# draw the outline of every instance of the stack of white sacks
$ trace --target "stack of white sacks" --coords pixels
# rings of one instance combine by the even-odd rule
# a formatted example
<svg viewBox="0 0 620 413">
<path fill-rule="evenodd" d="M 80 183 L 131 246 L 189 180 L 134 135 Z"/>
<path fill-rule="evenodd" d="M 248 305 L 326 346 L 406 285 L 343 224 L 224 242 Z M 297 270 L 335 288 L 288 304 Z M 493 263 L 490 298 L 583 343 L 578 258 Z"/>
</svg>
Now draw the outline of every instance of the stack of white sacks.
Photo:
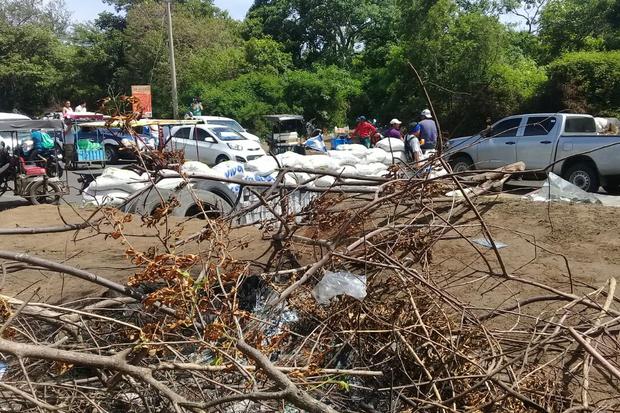
<svg viewBox="0 0 620 413">
<path fill-rule="evenodd" d="M 343 175 L 342 179 L 346 182 L 352 179 L 351 176 L 362 177 L 367 176 L 376 177 L 385 175 L 390 164 L 405 160 L 404 147 L 402 141 L 398 139 L 387 138 L 380 141 L 376 148 L 368 149 L 361 145 L 340 145 L 337 150 L 331 150 L 325 155 L 304 156 L 290 151 L 276 156 L 277 160 L 270 156 L 266 156 L 244 163 L 229 161 L 218 164 L 212 168 L 201 162 L 189 161 L 182 165 L 181 172 L 192 183 L 192 176 L 210 176 L 227 179 L 236 179 L 252 182 L 275 182 L 278 170 L 278 163 L 283 167 L 308 170 L 308 172 L 290 172 L 285 175 L 284 183 L 290 185 L 306 184 L 317 187 L 331 187 L 337 178 L 333 176 L 320 176 L 321 171 Z M 146 174 L 141 176 L 132 171 L 113 168 L 107 168 L 102 175 L 92 182 L 83 193 L 83 201 L 88 204 L 118 206 L 133 194 L 149 186 L 151 182 Z M 175 189 L 185 180 L 176 171 L 162 171 L 161 175 L 166 178 L 158 182 L 157 187 L 163 189 Z M 241 187 L 235 183 L 226 183 L 230 190 L 238 193 Z M 248 195 L 246 201 L 252 201 Z M 316 174 L 310 173 L 316 170 Z"/>
</svg>

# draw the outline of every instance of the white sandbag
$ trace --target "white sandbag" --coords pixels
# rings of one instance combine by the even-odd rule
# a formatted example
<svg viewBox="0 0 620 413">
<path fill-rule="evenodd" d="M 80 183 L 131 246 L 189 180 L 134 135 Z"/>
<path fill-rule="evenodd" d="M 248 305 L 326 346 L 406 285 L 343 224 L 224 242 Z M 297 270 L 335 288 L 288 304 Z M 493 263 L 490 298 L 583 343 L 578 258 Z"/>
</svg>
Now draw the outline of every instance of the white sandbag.
<svg viewBox="0 0 620 413">
<path fill-rule="evenodd" d="M 177 171 L 168 169 L 163 169 L 158 172 L 158 175 L 164 178 L 180 177 L 180 175 Z"/>
<path fill-rule="evenodd" d="M 108 178 L 111 180 L 116 180 L 120 182 L 143 181 L 148 179 L 148 175 L 144 174 L 140 175 L 133 171 L 124 169 L 114 168 L 110 167 L 103 170 L 102 175 L 101 173 L 100 178 Z"/>
<path fill-rule="evenodd" d="M 363 145 L 359 144 L 341 144 L 335 149 L 338 151 L 347 151 L 352 152 L 356 155 L 362 157 L 360 156 L 365 156 L 366 153 L 368 149 Z"/>
<path fill-rule="evenodd" d="M 210 167 L 204 163 L 197 161 L 186 161 L 180 168 L 181 173 L 188 175 L 208 175 L 211 171 Z"/>
<path fill-rule="evenodd" d="M 223 177 L 230 179 L 243 177 L 246 171 L 245 170 L 244 164 L 234 161 L 226 161 L 218 164 L 211 168 L 216 173 L 223 175 Z"/>
<path fill-rule="evenodd" d="M 327 155 L 313 155 L 304 157 L 302 161 L 303 168 L 316 170 L 319 171 L 323 171 L 336 172 L 340 168 L 340 164 L 334 159 Z"/>
<path fill-rule="evenodd" d="M 365 161 L 363 156 L 357 156 L 355 152 L 351 151 L 346 151 L 332 150 L 327 152 L 329 156 L 338 162 L 341 166 L 348 165 L 354 166 L 360 163 Z"/>
<path fill-rule="evenodd" d="M 262 157 L 248 161 L 245 165 L 246 171 L 254 173 L 258 175 L 263 176 L 271 175 L 274 171 L 278 169 L 278 165 L 275 159 L 271 156 L 262 156 Z"/>
<path fill-rule="evenodd" d="M 292 173 L 288 173 L 287 175 L 294 179 L 296 185 L 297 184 L 302 184 L 308 182 L 311 178 L 312 177 L 310 174 L 302 172 L 296 172 Z"/>
<path fill-rule="evenodd" d="M 384 162 L 388 155 L 386 151 L 380 148 L 372 148 L 368 150 L 365 158 L 367 163 L 380 163 Z"/>
<path fill-rule="evenodd" d="M 343 165 L 337 172 L 337 173 L 347 175 L 358 175 L 358 172 L 355 166 L 347 165 Z"/>
<path fill-rule="evenodd" d="M 386 172 L 387 168 L 385 164 L 379 163 L 372 163 L 370 164 L 361 164 L 356 166 L 356 170 L 358 175 L 365 176 L 374 176 L 378 174 L 382 174 Z"/>
<path fill-rule="evenodd" d="M 289 173 L 285 174 L 283 181 L 284 184 L 288 186 L 293 186 L 297 185 L 297 181 L 293 175 L 293 173 Z"/>
<path fill-rule="evenodd" d="M 382 163 L 385 165 L 390 165 L 394 163 L 397 164 L 405 162 L 407 162 L 407 157 L 405 152 L 403 151 L 397 151 L 390 153 L 391 152 L 386 152 L 386 157 Z"/>
<path fill-rule="evenodd" d="M 336 179 L 335 177 L 331 176 L 322 176 L 320 177 L 314 181 L 314 185 L 317 187 L 330 187 L 335 183 Z"/>
<path fill-rule="evenodd" d="M 132 193 L 146 187 L 150 183 L 146 180 L 143 182 L 135 182 L 122 180 L 117 176 L 107 176 L 101 175 L 88 185 L 87 191 L 92 195 L 106 191 L 111 191 L 116 190 L 128 193 Z"/>
<path fill-rule="evenodd" d="M 185 179 L 181 178 L 165 178 L 156 183 L 156 187 L 159 189 L 167 189 L 172 190 L 177 188 L 185 184 Z"/>
<path fill-rule="evenodd" d="M 305 156 L 299 154 L 291 151 L 288 151 L 281 154 L 277 154 L 276 157 L 278 161 L 283 167 L 294 168 L 301 168 L 302 163 Z"/>
<path fill-rule="evenodd" d="M 603 133 L 607 131 L 609 127 L 609 118 L 596 117 L 594 118 L 595 122 L 596 128 L 597 133 Z"/>
<path fill-rule="evenodd" d="M 119 206 L 123 204 L 130 195 L 131 194 L 121 191 L 104 191 L 95 195 L 83 192 L 82 196 L 84 205 L 101 206 Z"/>
<path fill-rule="evenodd" d="M 395 138 L 391 138 L 387 137 L 389 138 L 384 138 L 379 141 L 374 147 L 382 149 L 387 152 L 393 151 L 391 152 L 404 152 L 405 148 L 404 147 L 404 143 L 401 139 Z"/>
</svg>

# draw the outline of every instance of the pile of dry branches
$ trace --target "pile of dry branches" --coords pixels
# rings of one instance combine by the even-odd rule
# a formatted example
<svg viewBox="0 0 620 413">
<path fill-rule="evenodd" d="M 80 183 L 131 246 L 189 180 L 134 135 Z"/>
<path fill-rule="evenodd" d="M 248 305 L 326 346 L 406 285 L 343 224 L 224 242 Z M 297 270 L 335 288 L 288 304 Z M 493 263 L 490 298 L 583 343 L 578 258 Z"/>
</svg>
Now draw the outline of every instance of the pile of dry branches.
<svg viewBox="0 0 620 413">
<path fill-rule="evenodd" d="M 520 411 L 568 412 L 620 410 L 618 332 L 620 321 L 615 279 L 599 289 L 572 288 L 565 290 L 509 273 L 489 229 L 468 193 L 480 194 L 497 187 L 514 171 L 523 170 L 520 164 L 502 171 L 465 178 L 452 174 L 432 179 L 394 170 L 394 177 L 357 183 L 341 179 L 331 188 L 326 188 L 303 211 L 291 211 L 286 201 L 300 189 L 282 185 L 284 169 L 273 184 L 249 183 L 260 196 L 254 205 L 217 219 L 206 219 L 202 231 L 182 237 L 182 224 L 169 221 L 167 202 L 143 223 L 158 230 L 148 251 L 136 250 L 124 232 L 127 221 L 136 218 L 113 209 L 100 209 L 85 223 L 35 231 L 87 231 L 113 237 L 127 246 L 127 258 L 140 269 L 122 286 L 88 272 L 17 252 L 0 251 L 6 277 L 33 266 L 101 284 L 115 293 L 115 298 L 88 299 L 57 306 L 5 297 L 1 298 L 0 354 L 6 367 L 0 382 L 0 411 L 118 412 L 209 411 L 287 412 Z M 442 239 L 462 236 L 461 217 L 472 214 L 493 248 L 492 259 L 468 240 L 484 265 L 484 279 L 516 288 L 535 288 L 540 294 L 500 308 L 469 304 L 437 287 L 432 253 Z M 311 291 L 327 271 L 343 271 L 367 276 L 367 296 L 361 301 L 343 294 L 324 306 L 317 303 Z M 264 247 L 250 259 L 238 259 L 236 252 L 248 247 L 247 240 L 238 241 L 237 215 L 262 207 L 273 211 L 272 218 L 259 223 L 263 239 L 255 242 Z M 463 192 L 461 197 L 447 199 L 443 194 L 452 189 Z M 528 311 L 531 305 L 545 302 L 546 312 Z"/>
</svg>

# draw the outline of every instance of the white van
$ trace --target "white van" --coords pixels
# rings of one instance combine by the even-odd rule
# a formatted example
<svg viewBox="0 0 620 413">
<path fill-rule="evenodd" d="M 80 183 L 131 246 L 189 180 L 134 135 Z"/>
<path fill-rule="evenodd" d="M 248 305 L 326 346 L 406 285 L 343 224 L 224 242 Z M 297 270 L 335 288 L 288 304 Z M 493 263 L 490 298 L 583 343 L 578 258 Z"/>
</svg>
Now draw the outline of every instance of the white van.
<svg viewBox="0 0 620 413">
<path fill-rule="evenodd" d="M 230 118 L 225 117 L 211 116 L 193 116 L 193 119 L 198 119 L 203 121 L 207 125 L 214 125 L 225 126 L 231 129 L 245 137 L 245 138 L 253 141 L 260 142 L 260 138 L 257 136 L 250 133 L 244 128 L 235 120 Z"/>
<path fill-rule="evenodd" d="M 195 125 L 178 126 L 171 129 L 171 135 L 172 137 L 168 144 L 173 150 L 184 150 L 185 158 L 189 160 L 199 161 L 211 165 L 230 160 L 244 163 L 251 160 L 259 158 L 266 155 L 260 144 L 225 126 L 199 124 Z"/>
</svg>

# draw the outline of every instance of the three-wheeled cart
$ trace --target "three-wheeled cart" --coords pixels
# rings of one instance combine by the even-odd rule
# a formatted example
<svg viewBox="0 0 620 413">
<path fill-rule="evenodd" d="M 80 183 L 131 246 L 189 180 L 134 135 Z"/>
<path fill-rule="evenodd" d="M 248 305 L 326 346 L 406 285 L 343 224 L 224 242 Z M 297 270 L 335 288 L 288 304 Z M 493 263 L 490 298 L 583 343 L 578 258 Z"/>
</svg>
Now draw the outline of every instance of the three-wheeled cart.
<svg viewBox="0 0 620 413">
<path fill-rule="evenodd" d="M 82 166 L 92 167 L 93 164 L 97 164 L 104 168 L 107 160 L 105 149 L 102 141 L 103 137 L 96 129 L 82 126 L 87 123 L 104 120 L 104 115 L 93 113 L 70 113 L 65 116 L 65 122 L 70 125 L 71 129 L 65 132 L 63 143 L 65 162 L 68 169 L 76 169 Z"/>
<path fill-rule="evenodd" d="M 263 117 L 270 122 L 272 126 L 270 135 L 266 138 L 269 145 L 270 152 L 276 154 L 283 153 L 289 151 L 305 154 L 303 143 L 303 136 L 306 131 L 306 127 L 304 123 L 304 118 L 300 115 L 267 115 Z"/>
<path fill-rule="evenodd" d="M 32 130 L 37 130 L 54 131 L 62 133 L 63 129 L 62 120 L 22 120 L 0 121 L 0 134 L 3 138 L 0 148 L 0 196 L 10 191 L 16 196 L 22 197 L 28 200 L 34 205 L 38 204 L 57 203 L 63 195 L 69 194 L 68 183 L 58 178 L 58 170 L 55 177 L 48 176 L 48 171 L 42 161 L 27 161 L 20 150 L 23 141 L 29 139 Z"/>
</svg>

